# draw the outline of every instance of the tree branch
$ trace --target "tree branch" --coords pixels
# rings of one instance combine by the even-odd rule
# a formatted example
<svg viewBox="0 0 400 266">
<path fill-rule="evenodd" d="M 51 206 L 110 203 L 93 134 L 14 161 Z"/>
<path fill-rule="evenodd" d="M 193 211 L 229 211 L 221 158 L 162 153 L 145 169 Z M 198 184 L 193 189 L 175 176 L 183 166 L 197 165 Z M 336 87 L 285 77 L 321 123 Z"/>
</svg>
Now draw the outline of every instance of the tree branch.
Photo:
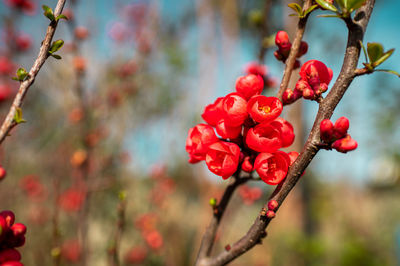
<svg viewBox="0 0 400 266">
<path fill-rule="evenodd" d="M 287 59 L 286 60 L 286 64 L 281 84 L 280 83 L 280 88 L 278 92 L 277 96 L 282 102 L 282 96 L 285 90 L 287 89 L 290 79 L 294 66 L 300 47 L 301 42 L 305 31 L 305 27 L 310 13 L 305 16 L 304 18 L 300 18 L 297 27 L 296 31 L 295 38 L 291 47 L 289 55 Z M 303 6 L 303 10 L 306 10 L 311 7 L 313 1 L 311 0 L 306 0 Z"/>
<path fill-rule="evenodd" d="M 28 74 L 28 77 L 25 81 L 21 82 L 19 89 L 15 97 L 7 115 L 0 129 L 0 146 L 4 140 L 7 136 L 10 130 L 18 124 L 14 120 L 14 118 L 17 108 L 21 108 L 24 98 L 30 87 L 33 83 L 39 71 L 49 56 L 48 52 L 56 29 L 59 21 L 52 21 L 49 25 L 47 29 L 46 34 L 41 46 L 38 56 Z M 63 8 L 66 0 L 59 0 L 56 7 L 54 11 L 54 16 L 56 17 L 61 14 Z"/>
<path fill-rule="evenodd" d="M 277 201 L 281 205 L 288 194 L 296 184 L 304 171 L 319 150 L 318 144 L 320 140 L 319 124 L 324 119 L 330 118 L 337 105 L 341 99 L 354 78 L 360 54 L 360 43 L 363 39 L 366 28 L 376 0 L 368 0 L 365 5 L 357 11 L 354 20 L 349 18 L 345 20 L 348 30 L 348 40 L 344 60 L 340 74 L 327 97 L 321 101 L 318 112 L 313 126 L 302 152 L 290 168 L 287 176 L 284 182 L 276 188 L 270 198 Z M 232 245 L 229 251 L 224 251 L 215 257 L 207 259 L 202 265 L 224 265 L 238 257 L 250 249 L 260 241 L 263 236 L 265 236 L 265 231 L 271 219 L 265 217 L 262 211 L 248 231 L 242 238 Z M 263 207 L 267 209 L 267 202 Z"/>
<path fill-rule="evenodd" d="M 251 177 L 247 178 L 238 178 L 238 171 L 234 176 L 235 180 L 233 183 L 227 186 L 221 199 L 219 203 L 214 210 L 214 214 L 210 223 L 207 228 L 205 234 L 204 232 L 196 263 L 196 265 L 201 265 L 204 258 L 210 256 L 213 246 L 217 230 L 223 215 L 230 200 L 233 194 L 237 187 L 251 179 Z"/>
</svg>

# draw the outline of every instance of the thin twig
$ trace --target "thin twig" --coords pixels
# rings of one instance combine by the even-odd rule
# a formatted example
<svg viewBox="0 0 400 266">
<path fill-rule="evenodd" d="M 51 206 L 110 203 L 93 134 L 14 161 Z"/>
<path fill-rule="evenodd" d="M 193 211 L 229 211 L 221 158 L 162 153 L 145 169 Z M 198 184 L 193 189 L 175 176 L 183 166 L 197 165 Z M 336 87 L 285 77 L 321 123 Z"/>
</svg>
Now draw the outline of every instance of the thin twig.
<svg viewBox="0 0 400 266">
<path fill-rule="evenodd" d="M 109 250 L 109 255 L 110 265 L 113 266 L 118 266 L 120 265 L 119 254 L 121 239 L 123 234 L 123 231 L 125 226 L 125 222 L 126 200 L 124 194 L 120 200 L 120 201 L 117 208 L 118 216 L 116 224 L 116 230 L 112 241 L 112 245 Z"/>
<path fill-rule="evenodd" d="M 237 187 L 251 179 L 252 178 L 238 178 L 238 171 L 233 178 L 234 178 L 234 182 L 227 186 L 221 199 L 219 203 L 214 210 L 214 214 L 210 223 L 206 229 L 206 232 L 204 233 L 196 262 L 196 266 L 206 257 L 210 256 L 214 243 L 217 230 L 223 215 L 230 200 L 233 194 Z"/>
<path fill-rule="evenodd" d="M 296 184 L 304 171 L 319 150 L 318 144 L 320 141 L 319 123 L 324 119 L 330 118 L 333 112 L 354 78 L 360 54 L 360 46 L 359 41 L 362 40 L 376 0 L 368 0 L 365 5 L 357 11 L 354 20 L 348 19 L 345 20 L 348 30 L 348 40 L 344 60 L 340 74 L 327 97 L 321 101 L 317 115 L 312 129 L 304 147 L 302 152 L 290 168 L 285 181 L 278 186 L 273 193 L 270 198 L 277 201 L 281 205 L 288 194 Z M 243 237 L 232 245 L 229 251 L 225 250 L 213 258 L 205 258 L 200 265 L 224 265 L 238 257 L 250 249 L 259 242 L 265 234 L 265 230 L 271 220 L 264 216 L 261 211 L 260 214 L 248 231 Z M 263 208 L 267 208 L 267 202 Z"/>
<path fill-rule="evenodd" d="M 49 25 L 47 29 L 46 34 L 41 46 L 38 56 L 29 72 L 26 80 L 21 83 L 18 92 L 15 97 L 7 115 L 0 129 L 0 146 L 11 129 L 16 126 L 14 119 L 15 114 L 17 109 L 21 107 L 25 96 L 28 91 L 30 87 L 33 83 L 39 71 L 49 56 L 48 52 L 56 29 L 59 21 L 53 20 Z M 56 7 L 54 11 L 54 16 L 56 17 L 61 14 L 63 8 L 66 0 L 59 0 Z"/>
<path fill-rule="evenodd" d="M 293 41 L 288 58 L 286 60 L 285 70 L 284 71 L 283 76 L 277 96 L 280 100 L 282 100 L 282 96 L 285 90 L 287 89 L 294 66 L 300 47 L 301 42 L 304 34 L 306 25 L 310 13 L 305 16 L 304 18 L 300 18 L 297 27 L 294 41 Z M 306 10 L 311 7 L 313 1 L 311 0 L 306 0 L 303 6 L 303 10 Z"/>
</svg>

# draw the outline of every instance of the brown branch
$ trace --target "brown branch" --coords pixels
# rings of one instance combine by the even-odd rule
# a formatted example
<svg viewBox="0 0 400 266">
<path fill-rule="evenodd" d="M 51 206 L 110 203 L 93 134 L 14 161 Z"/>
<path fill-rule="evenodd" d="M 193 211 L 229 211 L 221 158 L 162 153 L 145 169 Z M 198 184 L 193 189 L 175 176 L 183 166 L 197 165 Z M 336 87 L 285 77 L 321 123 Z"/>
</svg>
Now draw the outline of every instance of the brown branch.
<svg viewBox="0 0 400 266">
<path fill-rule="evenodd" d="M 196 265 L 201 265 L 203 259 L 210 256 L 214 243 L 217 230 L 223 215 L 230 200 L 233 194 L 237 187 L 251 179 L 251 177 L 247 178 L 239 178 L 238 175 L 239 171 L 233 177 L 235 181 L 227 186 L 221 199 L 219 203 L 214 210 L 214 214 L 210 223 L 206 229 L 206 231 L 203 236 L 198 254 L 197 260 L 196 261 Z"/>
<path fill-rule="evenodd" d="M 305 18 L 300 18 L 297 27 L 294 41 L 293 41 L 288 58 L 286 59 L 286 63 L 284 72 L 283 76 L 277 96 L 280 100 L 282 100 L 282 96 L 285 90 L 287 89 L 294 66 L 300 47 L 301 42 L 304 34 L 307 21 L 309 16 L 311 12 L 304 17 Z M 306 0 L 303 6 L 303 10 L 306 10 L 311 7 L 313 1 L 311 0 Z"/>
<path fill-rule="evenodd" d="M 14 121 L 14 118 L 17 108 L 21 108 L 24 98 L 30 87 L 33 83 L 39 71 L 49 56 L 48 52 L 56 29 L 59 21 L 52 21 L 49 25 L 47 29 L 46 34 L 41 46 L 38 56 L 28 74 L 28 77 L 25 81 L 21 82 L 19 89 L 15 97 L 7 115 L 0 129 L 0 146 L 4 140 L 7 136 L 11 129 L 17 125 Z M 54 11 L 54 16 L 56 17 L 61 14 L 63 8 L 66 0 L 59 0 L 56 7 Z"/>
<path fill-rule="evenodd" d="M 272 5 L 274 1 L 275 0 L 268 0 L 264 2 L 266 3 L 265 4 L 263 12 L 263 23 L 261 27 L 261 43 L 258 58 L 259 62 L 262 63 L 264 62 L 265 56 L 267 49 L 264 44 L 264 38 L 267 37 L 268 37 L 269 31 L 269 21 L 268 19 Z"/>
<path fill-rule="evenodd" d="M 121 240 L 123 232 L 125 225 L 125 219 L 126 203 L 125 194 L 124 196 L 122 191 L 120 197 L 120 201 L 117 208 L 118 216 L 116 224 L 116 229 L 113 237 L 112 244 L 112 245 L 109 250 L 109 262 L 111 266 L 120 266 L 119 253 Z"/>
<path fill-rule="evenodd" d="M 312 129 L 301 154 L 289 169 L 288 174 L 284 182 L 276 188 L 270 199 L 277 200 L 280 206 L 283 202 L 288 194 L 296 184 L 304 171 L 319 150 L 318 143 L 320 142 L 319 131 L 319 124 L 324 119 L 330 118 L 333 112 L 354 78 L 360 54 L 360 43 L 363 39 L 364 34 L 376 0 L 368 0 L 365 5 L 357 11 L 354 21 L 349 18 L 345 20 L 348 30 L 348 40 L 344 60 L 340 74 L 327 97 L 321 101 L 317 115 Z M 215 257 L 204 259 L 202 265 L 224 265 L 238 257 L 250 249 L 259 242 L 265 235 L 265 231 L 271 219 L 267 218 L 260 213 L 249 230 L 242 238 L 232 245 L 229 251 L 225 250 Z M 263 208 L 268 208 L 266 203 Z"/>
</svg>

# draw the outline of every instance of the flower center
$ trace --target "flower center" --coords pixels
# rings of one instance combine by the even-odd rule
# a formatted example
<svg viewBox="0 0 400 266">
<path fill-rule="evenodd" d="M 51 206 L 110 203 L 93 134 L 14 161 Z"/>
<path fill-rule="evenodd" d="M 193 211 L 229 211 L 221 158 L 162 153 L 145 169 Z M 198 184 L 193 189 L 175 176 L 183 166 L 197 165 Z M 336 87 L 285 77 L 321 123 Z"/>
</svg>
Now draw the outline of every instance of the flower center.
<svg viewBox="0 0 400 266">
<path fill-rule="evenodd" d="M 264 112 L 262 113 L 268 114 L 270 112 L 271 108 L 268 106 L 260 106 L 259 105 L 258 110 Z"/>
</svg>

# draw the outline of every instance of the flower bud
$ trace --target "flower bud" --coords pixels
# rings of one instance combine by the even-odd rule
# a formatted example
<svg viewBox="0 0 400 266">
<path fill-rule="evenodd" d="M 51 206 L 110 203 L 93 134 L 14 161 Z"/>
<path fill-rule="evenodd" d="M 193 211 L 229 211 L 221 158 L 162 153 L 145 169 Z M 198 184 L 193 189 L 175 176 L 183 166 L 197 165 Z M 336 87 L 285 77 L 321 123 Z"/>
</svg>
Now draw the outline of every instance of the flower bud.
<svg viewBox="0 0 400 266">
<path fill-rule="evenodd" d="M 276 215 L 274 211 L 270 210 L 269 209 L 266 213 L 266 217 L 270 219 L 273 219 Z"/>
<path fill-rule="evenodd" d="M 278 47 L 282 47 L 281 46 L 289 44 L 290 42 L 288 34 L 284 31 L 278 31 L 275 37 L 275 43 Z"/>
<path fill-rule="evenodd" d="M 297 57 L 300 57 L 307 53 L 308 49 L 308 45 L 307 42 L 303 41 L 301 41 L 301 42 L 298 54 L 297 53 Z"/>
<path fill-rule="evenodd" d="M 242 170 L 245 172 L 249 173 L 253 171 L 253 165 L 250 160 L 250 157 L 248 156 L 246 156 L 243 161 L 242 166 Z"/>
<path fill-rule="evenodd" d="M 313 90 L 308 88 L 304 89 L 302 94 L 305 99 L 309 99 L 310 100 L 314 99 L 315 94 Z"/>
<path fill-rule="evenodd" d="M 282 54 L 279 50 L 276 50 L 274 53 L 275 58 L 279 61 L 283 61 L 284 59 L 283 55 Z"/>
<path fill-rule="evenodd" d="M 328 142 L 329 142 L 332 140 L 334 132 L 334 126 L 332 122 L 328 119 L 324 119 L 320 124 L 320 137 L 323 141 Z"/>
<path fill-rule="evenodd" d="M 6 170 L 2 167 L 0 165 L 0 181 L 4 179 L 6 176 Z"/>
<path fill-rule="evenodd" d="M 354 139 L 352 139 L 350 135 L 347 135 L 346 137 L 335 141 L 332 145 L 332 148 L 337 150 L 338 151 L 344 153 L 348 153 L 346 152 L 351 151 L 357 148 L 358 144 Z"/>
<path fill-rule="evenodd" d="M 262 77 L 260 75 L 248 74 L 249 75 L 239 77 L 236 81 L 236 91 L 242 95 L 247 100 L 251 98 L 253 96 L 261 94 L 262 91 L 264 87 L 264 81 Z"/>
<path fill-rule="evenodd" d="M 334 125 L 334 134 L 335 138 L 339 139 L 345 137 L 347 133 L 349 126 L 349 120 L 345 117 L 339 117 L 341 118 L 337 119 Z"/>
<path fill-rule="evenodd" d="M 268 209 L 272 211 L 275 211 L 279 204 L 278 203 L 276 200 L 270 200 L 268 203 Z"/>
</svg>

